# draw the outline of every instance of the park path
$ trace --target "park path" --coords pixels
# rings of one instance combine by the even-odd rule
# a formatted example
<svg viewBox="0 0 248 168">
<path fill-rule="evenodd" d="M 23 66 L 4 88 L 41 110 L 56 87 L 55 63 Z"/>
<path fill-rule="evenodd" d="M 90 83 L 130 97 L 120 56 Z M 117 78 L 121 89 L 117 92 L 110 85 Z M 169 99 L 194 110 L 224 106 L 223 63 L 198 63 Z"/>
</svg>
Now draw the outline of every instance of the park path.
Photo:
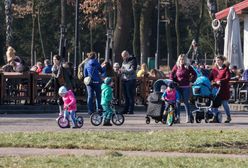
<svg viewBox="0 0 248 168">
<path fill-rule="evenodd" d="M 203 153 L 189 153 L 169 152 L 161 152 L 141 151 L 121 151 L 99 150 L 79 149 L 58 149 L 38 148 L 0 148 L 0 155 L 1 157 L 10 156 L 43 156 L 56 155 L 60 156 L 67 155 L 73 155 L 80 156 L 84 155 L 89 156 L 94 156 L 115 155 L 134 157 L 144 156 L 145 157 L 188 157 L 207 158 L 213 157 L 228 158 L 233 158 L 248 159 L 248 155 L 234 154 L 223 154 Z"/>
</svg>

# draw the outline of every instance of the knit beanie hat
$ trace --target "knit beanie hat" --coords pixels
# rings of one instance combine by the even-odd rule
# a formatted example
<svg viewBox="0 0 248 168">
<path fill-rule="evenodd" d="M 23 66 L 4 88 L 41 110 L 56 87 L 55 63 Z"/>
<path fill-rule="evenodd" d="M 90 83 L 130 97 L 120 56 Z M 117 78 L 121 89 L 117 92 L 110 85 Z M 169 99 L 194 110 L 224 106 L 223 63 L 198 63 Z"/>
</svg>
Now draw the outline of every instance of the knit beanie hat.
<svg viewBox="0 0 248 168">
<path fill-rule="evenodd" d="M 108 85 L 112 82 L 112 79 L 110 77 L 106 77 L 104 80 L 104 83 Z"/>
</svg>

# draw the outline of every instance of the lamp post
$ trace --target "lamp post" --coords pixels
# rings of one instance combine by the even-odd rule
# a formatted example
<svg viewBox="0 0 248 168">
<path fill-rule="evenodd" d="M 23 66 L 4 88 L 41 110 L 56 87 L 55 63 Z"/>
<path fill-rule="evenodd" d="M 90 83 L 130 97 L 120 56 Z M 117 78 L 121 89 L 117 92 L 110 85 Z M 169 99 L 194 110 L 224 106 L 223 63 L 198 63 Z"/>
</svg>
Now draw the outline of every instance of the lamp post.
<svg viewBox="0 0 248 168">
<path fill-rule="evenodd" d="M 66 13 L 65 7 L 66 3 L 65 5 L 65 0 L 61 0 L 61 19 L 60 32 L 60 36 L 59 51 L 59 55 L 61 56 L 63 63 L 65 59 L 66 47 L 66 41 L 65 34 L 67 30 L 65 24 L 65 15 L 66 17 L 65 11 Z"/>
<path fill-rule="evenodd" d="M 157 32 L 156 47 L 155 62 L 155 69 L 158 69 L 158 65 L 159 51 L 159 40 L 160 42 L 159 38 L 160 28 L 159 29 L 160 25 L 160 0 L 158 0 L 157 3 Z"/>
<path fill-rule="evenodd" d="M 77 59 L 79 44 L 79 37 L 78 39 L 79 34 L 78 29 L 79 31 L 79 20 L 78 16 L 79 12 L 79 2 L 80 1 L 76 0 L 75 9 L 75 39 L 74 54 L 74 77 L 78 76 L 77 75 Z"/>
</svg>

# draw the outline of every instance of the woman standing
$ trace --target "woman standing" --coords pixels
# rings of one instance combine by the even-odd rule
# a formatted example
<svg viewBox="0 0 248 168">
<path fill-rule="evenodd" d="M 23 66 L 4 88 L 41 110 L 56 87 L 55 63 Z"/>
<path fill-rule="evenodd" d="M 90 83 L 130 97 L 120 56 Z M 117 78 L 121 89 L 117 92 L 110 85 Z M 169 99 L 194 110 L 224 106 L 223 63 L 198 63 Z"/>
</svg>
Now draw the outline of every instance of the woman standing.
<svg viewBox="0 0 248 168">
<path fill-rule="evenodd" d="M 229 82 L 231 77 L 229 68 L 224 64 L 225 58 L 222 56 L 217 56 L 215 60 L 215 65 L 212 70 L 209 77 L 210 81 L 212 81 L 217 85 L 215 86 L 220 87 L 220 90 L 218 94 L 218 98 L 220 99 L 222 105 L 223 105 L 225 112 L 227 116 L 225 123 L 229 123 L 231 120 L 231 116 L 228 101 L 230 97 L 230 89 Z M 218 108 L 212 108 L 214 115 L 215 116 L 213 122 L 218 122 L 217 118 L 218 112 L 219 114 Z"/>
<path fill-rule="evenodd" d="M 185 105 L 186 109 L 186 122 L 189 123 L 193 123 L 193 118 L 192 113 L 190 109 L 189 101 L 190 93 L 190 89 L 191 85 L 190 82 L 194 82 L 196 79 L 197 75 L 193 68 L 187 63 L 188 61 L 187 57 L 183 54 L 180 54 L 178 58 L 176 64 L 174 66 L 170 75 L 170 79 L 177 83 L 178 85 L 178 91 L 180 95 L 180 97 L 183 101 Z M 180 123 L 180 104 L 179 102 L 178 107 L 179 107 L 176 113 L 176 122 L 179 123 Z"/>
<path fill-rule="evenodd" d="M 101 66 L 96 58 L 96 54 L 93 52 L 92 52 L 88 54 L 88 58 L 89 58 L 84 68 L 84 77 L 91 77 L 91 82 L 87 86 L 86 85 L 88 98 L 87 97 L 88 114 L 91 115 L 94 111 L 94 103 L 93 101 L 95 95 L 96 97 L 96 108 L 100 111 L 102 111 L 101 100 L 101 85 L 102 81 L 101 80 L 100 73 L 103 73 L 103 70 Z"/>
<path fill-rule="evenodd" d="M 62 116 L 63 114 L 63 102 L 61 97 L 59 97 L 58 92 L 58 91 L 61 86 L 65 86 L 68 90 L 73 90 L 73 82 L 69 75 L 68 70 L 62 66 L 61 57 L 58 55 L 54 55 L 53 58 L 52 75 L 52 77 L 51 78 L 43 89 L 43 92 L 46 92 L 47 89 L 51 87 L 55 89 L 54 90 L 55 99 L 59 101 L 57 101 L 59 105 L 59 116 Z"/>
</svg>

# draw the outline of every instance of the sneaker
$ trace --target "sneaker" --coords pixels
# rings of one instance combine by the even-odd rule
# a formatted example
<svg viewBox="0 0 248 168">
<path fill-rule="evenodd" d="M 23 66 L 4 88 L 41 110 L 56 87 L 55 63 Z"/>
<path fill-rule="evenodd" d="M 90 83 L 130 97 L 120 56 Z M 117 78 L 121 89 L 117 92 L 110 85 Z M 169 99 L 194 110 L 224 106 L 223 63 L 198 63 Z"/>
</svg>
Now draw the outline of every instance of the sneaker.
<svg viewBox="0 0 248 168">
<path fill-rule="evenodd" d="M 225 122 L 226 123 L 230 123 L 231 119 L 231 118 L 230 114 L 228 117 L 227 115 L 227 118 Z"/>
<path fill-rule="evenodd" d="M 110 120 L 105 120 L 103 124 L 103 126 L 112 126 L 112 123 L 111 125 Z"/>
<path fill-rule="evenodd" d="M 102 125 L 104 126 L 111 126 L 113 125 L 109 122 L 107 122 Z"/>
<path fill-rule="evenodd" d="M 179 118 L 175 118 L 174 124 L 175 123 L 176 124 L 180 124 L 180 119 Z"/>
</svg>

